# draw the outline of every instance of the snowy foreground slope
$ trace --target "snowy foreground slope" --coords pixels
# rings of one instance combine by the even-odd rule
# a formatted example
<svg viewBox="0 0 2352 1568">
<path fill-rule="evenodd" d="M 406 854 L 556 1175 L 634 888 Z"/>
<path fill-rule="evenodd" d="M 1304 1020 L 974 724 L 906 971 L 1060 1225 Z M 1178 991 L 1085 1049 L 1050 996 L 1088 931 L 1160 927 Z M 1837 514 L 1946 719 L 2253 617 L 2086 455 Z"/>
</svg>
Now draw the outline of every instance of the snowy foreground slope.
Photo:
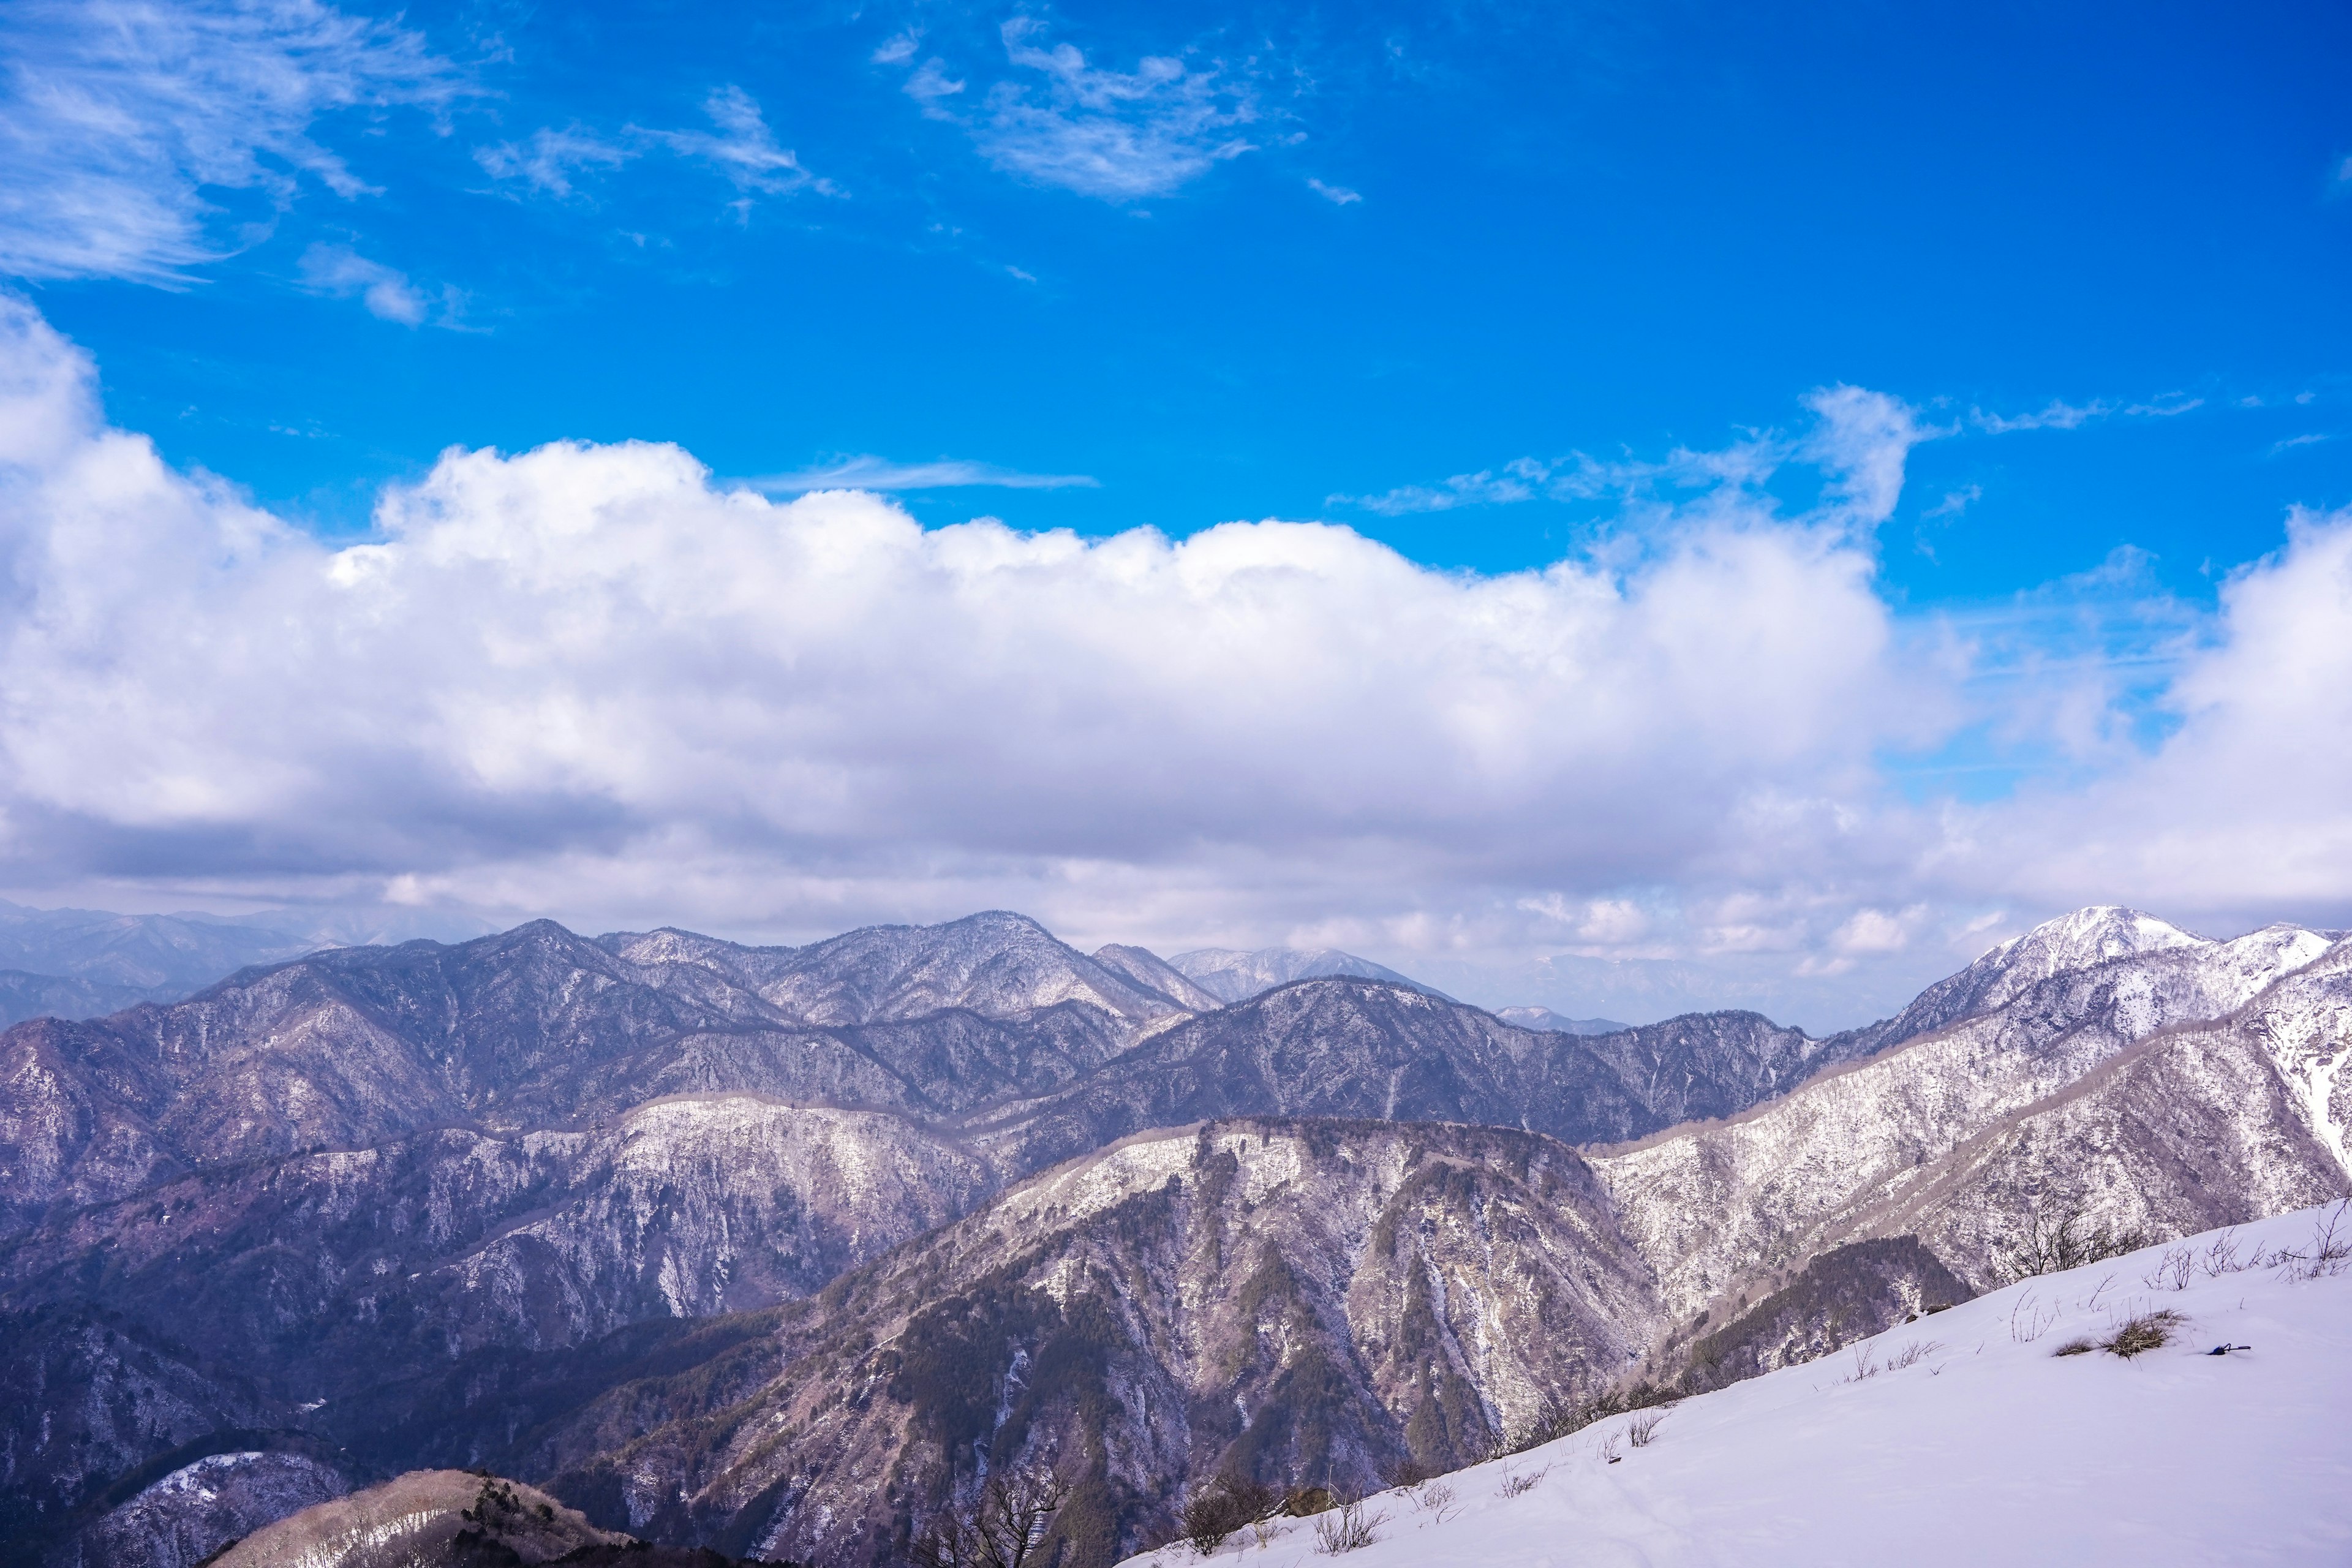
<svg viewBox="0 0 2352 1568">
<path fill-rule="evenodd" d="M 2321 1269 L 2252 1259 L 2313 1248 L 2331 1215 L 2339 1239 L 2352 1243 L 2352 1216 L 2339 1205 L 2265 1220 L 2009 1287 L 1822 1359 L 1685 1402 L 1664 1413 L 1646 1447 L 1628 1441 L 1639 1415 L 1615 1417 L 1538 1449 L 1442 1478 L 1450 1505 L 1425 1489 L 1368 1498 L 1380 1539 L 1339 1559 L 1351 1568 L 1415 1565 L 1720 1565 L 1725 1568 L 1841 1564 L 2347 1564 L 2352 1552 L 2352 1258 Z M 1318 1568 L 1320 1517 L 1284 1522 L 1265 1546 L 1244 1528 L 1214 1554 L 1245 1568 Z M 2131 1316 L 2168 1309 L 2188 1320 L 2172 1343 L 2127 1360 L 2102 1352 L 2061 1357 L 2056 1349 L 2078 1339 L 2105 1340 Z M 1181 1542 L 1130 1561 L 1167 1568 L 1199 1559 Z M 2219 1343 L 2252 1347 L 2224 1357 L 2207 1353 Z M 1506 1478 L 1538 1480 L 1512 1497 Z"/>
</svg>

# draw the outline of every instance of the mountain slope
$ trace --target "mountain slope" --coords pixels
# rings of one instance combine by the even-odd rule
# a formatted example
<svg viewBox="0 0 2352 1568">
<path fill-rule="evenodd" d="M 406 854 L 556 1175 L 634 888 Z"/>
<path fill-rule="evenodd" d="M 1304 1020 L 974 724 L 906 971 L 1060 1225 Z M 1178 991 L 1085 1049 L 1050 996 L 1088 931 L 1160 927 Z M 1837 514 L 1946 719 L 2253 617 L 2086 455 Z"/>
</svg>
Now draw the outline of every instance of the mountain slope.
<svg viewBox="0 0 2352 1568">
<path fill-rule="evenodd" d="M 1671 1310 L 1688 1316 L 1727 1289 L 1748 1286 L 1844 1240 L 1907 1229 L 1958 1179 L 1953 1163 L 1979 1158 L 1976 1141 L 2071 1089 L 2136 1043 L 2171 1029 L 2221 1020 L 2304 968 L 2329 977 L 2341 971 L 2325 938 L 2276 927 L 2227 942 L 2169 942 L 2015 985 L 2000 1007 L 1922 1036 L 1720 1124 L 1675 1131 L 1596 1160 L 1634 1235 L 1661 1277 Z M 1978 1221 L 1947 1217 L 1925 1233 L 1957 1267 L 1984 1282 L 1994 1240 L 2024 1222 L 2034 1182 L 1982 1178 L 1971 1187 Z M 2277 1192 L 2239 1183 L 2211 1194 L 2214 1217 L 2244 1218 L 2326 1194 L 2308 1184 L 2327 1171 L 2296 1155 Z M 2125 1149 L 2064 1141 L 2045 1163 L 2076 1189 L 2129 1158 Z M 2227 1097 L 2200 1085 L 2184 1103 L 2217 1116 Z M 2182 1187 L 2182 1170 L 2164 1177 L 2151 1165 L 2140 1174 L 2164 1191 Z M 2315 1050 L 2333 1061 L 2347 1047 L 2340 1032 Z"/>
<path fill-rule="evenodd" d="M 2352 1272 L 2269 1267 L 2211 1274 L 2192 1267 L 2184 1289 L 2164 1288 L 2162 1247 L 2031 1281 L 1889 1331 L 1847 1353 L 1687 1400 L 1658 1418 L 1646 1445 L 1629 1440 L 1637 1417 L 1619 1417 L 1526 1454 L 1444 1478 L 1454 1502 L 1440 1512 L 1399 1491 L 1370 1498 L 1379 1540 L 1345 1557 L 1351 1568 L 1535 1568 L 1565 1561 L 1675 1568 L 1809 1568 L 1897 1563 L 1962 1568 L 1991 1563 L 2317 1564 L 2352 1561 L 2352 1426 L 2342 1419 L 2343 1390 L 2352 1386 Z M 2310 1249 L 2327 1216 L 2308 1211 L 2190 1239 L 2193 1258 L 2233 1244 L 2240 1258 Z M 2183 1317 L 2172 1342 L 2137 1356 L 2053 1354 L 2073 1339 L 2106 1340 L 2129 1316 L 2159 1309 Z M 1244 1535 L 1212 1561 L 1314 1562 L 1315 1521 L 1284 1521 L 1266 1551 Z M 1177 1544 L 1136 1563 L 1178 1568 L 1191 1550 Z M 2207 1354 L 2217 1342 L 2252 1347 L 2249 1353 Z M 1534 1482 L 1513 1494 L 1504 1478 Z"/>
<path fill-rule="evenodd" d="M 929 1515 L 978 1465 L 1058 1455 L 1082 1484 L 1066 1529 L 1076 1563 L 1104 1562 L 1171 1521 L 1171 1485 L 1234 1467 L 1276 1481 L 1364 1486 L 1399 1458 L 1454 1462 L 1556 1392 L 1583 1390 L 1625 1361 L 1649 1318 L 1648 1288 L 1580 1158 L 1551 1140 L 1486 1128 L 1248 1121 L 1139 1138 L 1030 1181 L 916 1247 L 904 1248 L 775 1319 L 772 1333 L 666 1376 L 636 1380 L 552 1429 L 527 1462 L 604 1523 L 777 1557 L 886 1561 L 911 1515 Z"/>
<path fill-rule="evenodd" d="M 242 1367 L 278 1400 L 326 1403 L 323 1423 L 341 1419 L 342 1401 L 381 1381 L 424 1376 L 481 1347 L 553 1348 L 577 1344 L 647 1318 L 700 1316 L 767 1305 L 813 1292 L 845 1270 L 955 1216 L 998 1184 L 992 1173 L 956 1148 L 896 1116 L 782 1106 L 748 1095 L 705 1095 L 653 1102 L 595 1131 L 497 1136 L 454 1128 L 417 1134 L 369 1149 L 205 1170 L 0 1243 L 0 1302 L 20 1309 L 52 1301 L 90 1302 L 171 1330 L 198 1365 Z"/>
</svg>

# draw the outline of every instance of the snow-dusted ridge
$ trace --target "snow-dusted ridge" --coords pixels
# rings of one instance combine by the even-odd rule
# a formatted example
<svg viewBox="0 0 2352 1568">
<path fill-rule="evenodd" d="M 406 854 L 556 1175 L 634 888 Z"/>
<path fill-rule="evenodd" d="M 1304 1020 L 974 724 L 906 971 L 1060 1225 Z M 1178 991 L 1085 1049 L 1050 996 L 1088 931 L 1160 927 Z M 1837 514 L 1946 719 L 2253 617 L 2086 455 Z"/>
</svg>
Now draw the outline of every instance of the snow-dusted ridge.
<svg viewBox="0 0 2352 1568">
<path fill-rule="evenodd" d="M 1557 1564 L 1643 1564 L 1654 1568 L 1807 1568 L 1881 1564 L 2339 1564 L 2352 1557 L 2352 1268 L 2253 1260 L 2313 1250 L 2316 1232 L 2352 1239 L 2352 1214 L 2339 1202 L 2013 1285 L 1813 1362 L 1685 1401 L 1665 1413 L 1644 1447 L 1628 1440 L 1636 1417 L 1618 1416 L 1548 1446 L 1442 1478 L 1454 1506 L 1396 1490 L 1366 1500 L 1383 1520 L 1376 1542 L 1337 1559 L 1349 1568 L 1536 1568 Z M 1308 1568 L 1328 1563 L 1310 1521 L 1285 1521 L 1265 1546 L 1244 1530 L 1215 1554 L 1244 1568 Z M 2102 1352 L 2058 1356 L 2070 1341 L 2107 1339 L 2128 1318 L 2162 1310 L 2182 1316 L 2172 1343 L 2126 1361 Z M 1181 1543 L 1129 1561 L 1168 1568 L 1200 1560 Z M 1518 1496 L 1506 1496 L 1505 1477 L 1540 1478 Z M 2217 1357 L 2215 1344 L 2252 1347 Z"/>
</svg>

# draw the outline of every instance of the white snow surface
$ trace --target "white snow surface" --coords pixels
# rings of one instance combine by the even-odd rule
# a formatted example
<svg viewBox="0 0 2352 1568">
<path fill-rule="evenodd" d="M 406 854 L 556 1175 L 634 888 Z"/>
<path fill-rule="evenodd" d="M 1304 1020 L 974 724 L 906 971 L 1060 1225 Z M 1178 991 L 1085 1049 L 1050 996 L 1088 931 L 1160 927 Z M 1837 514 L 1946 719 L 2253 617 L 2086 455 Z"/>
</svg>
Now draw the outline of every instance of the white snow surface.
<svg viewBox="0 0 2352 1568">
<path fill-rule="evenodd" d="M 2352 1237 L 2352 1214 L 2342 1204 L 2268 1219 L 2011 1286 L 1825 1358 L 1681 1403 L 1665 1413 L 1644 1447 L 1625 1441 L 1633 1417 L 1618 1416 L 1543 1447 L 1443 1478 L 1458 1505 L 1442 1521 L 1402 1490 L 1366 1500 L 1384 1520 L 1376 1542 L 1339 1558 L 1349 1568 L 1816 1568 L 1842 1564 L 1987 1565 L 2347 1564 L 2352 1551 L 2352 1270 L 2311 1279 L 2278 1265 L 2212 1271 L 2209 1247 L 2225 1237 L 2241 1258 L 2311 1248 L 2315 1229 L 2336 1215 L 2340 1237 Z M 1244 1529 L 1214 1554 L 1243 1568 L 1328 1568 L 1312 1521 L 1287 1521 L 1265 1547 Z M 2055 1348 L 2079 1337 L 2104 1339 L 2126 1318 L 2162 1308 L 2189 1320 L 2174 1343 L 2126 1361 L 2102 1352 L 2060 1358 Z M 2200 1261 L 2180 1289 L 2163 1275 L 2168 1253 L 2183 1246 Z M 1130 1561 L 1167 1568 L 1200 1561 L 1181 1542 Z M 1542 1478 L 1518 1497 L 1500 1495 L 1505 1473 Z M 1930 1347 L 1910 1366 L 1889 1365 L 1915 1345 Z M 2206 1353 L 2222 1342 L 2252 1348 L 2222 1357 Z"/>
</svg>

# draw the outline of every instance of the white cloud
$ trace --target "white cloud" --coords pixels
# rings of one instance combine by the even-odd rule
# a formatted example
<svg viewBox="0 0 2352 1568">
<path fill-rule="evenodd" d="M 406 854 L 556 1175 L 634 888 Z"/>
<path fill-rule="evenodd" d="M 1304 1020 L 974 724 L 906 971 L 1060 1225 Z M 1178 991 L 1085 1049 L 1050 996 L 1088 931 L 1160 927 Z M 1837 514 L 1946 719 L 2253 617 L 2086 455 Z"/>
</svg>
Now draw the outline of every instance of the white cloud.
<svg viewBox="0 0 2352 1568">
<path fill-rule="evenodd" d="M 347 247 L 321 243 L 310 246 L 299 261 L 299 275 L 305 287 L 313 291 L 344 298 L 358 297 L 369 312 L 381 319 L 413 327 L 423 324 L 434 303 L 402 272 L 358 255 Z"/>
<path fill-rule="evenodd" d="M 304 174 L 347 199 L 366 193 L 366 184 L 311 133 L 318 120 L 341 111 L 447 103 L 461 85 L 415 32 L 306 0 L 253 0 L 226 4 L 149 4 L 132 0 L 18 0 L 0 12 L 0 271 L 33 278 L 103 277 L 170 284 L 268 232 L 267 215 L 234 224 L 215 202 L 229 192 L 255 192 L 272 214 L 292 202 Z"/>
<path fill-rule="evenodd" d="M 778 146 L 756 100 L 739 87 L 729 85 L 715 89 L 705 99 L 705 111 L 716 128 L 715 132 L 632 129 L 634 132 L 682 157 L 707 163 L 726 176 L 740 193 L 783 194 L 812 187 L 821 194 L 837 194 L 835 185 L 805 170 L 793 151 Z"/>
<path fill-rule="evenodd" d="M 543 912 L 593 926 L 664 921 L 800 938 L 864 921 L 1023 907 L 1078 939 L 1232 944 L 1309 931 L 1496 1002 L 1759 1005 L 1818 1026 L 1851 1021 L 1965 958 L 1985 927 L 2101 899 L 2136 902 L 2192 922 L 2352 916 L 2352 515 L 2298 514 L 2286 549 L 2225 584 L 2218 614 L 2179 637 L 2154 674 L 2173 732 L 2158 747 L 2103 740 L 2000 803 L 1907 802 L 1885 770 L 2013 704 L 2025 755 L 2069 722 L 2112 723 L 2116 700 L 2097 672 L 2051 671 L 2044 683 L 2091 693 L 2075 719 L 1983 695 L 1979 668 L 2010 634 L 1900 618 L 1877 587 L 1868 531 L 1916 426 L 1863 396 L 1817 399 L 1815 428 L 1654 466 L 1724 478 L 1637 510 L 1643 542 L 1502 577 L 1429 570 L 1339 526 L 1233 522 L 1193 536 L 1023 534 L 987 520 L 928 531 L 878 496 L 837 489 L 782 502 L 723 487 L 673 447 L 562 443 L 520 455 L 452 450 L 418 483 L 385 492 L 371 541 L 330 544 L 162 462 L 147 440 L 103 425 L 91 366 L 19 300 L 0 313 L 0 884 L 97 896 L 131 881 L 175 908 L 228 898 L 400 900 L 509 920 Z M 1783 517 L 1752 482 L 1763 451 L 1823 468 L 1824 505 Z M 2076 595 L 2140 594 L 2127 562 Z"/>
<path fill-rule="evenodd" d="M 520 180 L 533 189 L 562 199 L 575 194 L 574 179 L 581 174 L 615 169 L 636 155 L 635 150 L 614 143 L 575 124 L 563 129 L 541 128 L 522 143 L 504 142 L 476 148 L 476 162 L 494 178 L 508 181 Z"/>
<path fill-rule="evenodd" d="M 1318 178 L 1309 177 L 1306 183 L 1311 190 L 1335 205 L 1341 205 L 1360 203 L 1363 199 L 1360 193 L 1349 188 L 1326 183 Z"/>
<path fill-rule="evenodd" d="M 931 116 L 962 125 L 984 156 L 1001 169 L 1027 179 L 1109 201 L 1127 201 L 1171 193 L 1223 162 L 1254 150 L 1242 131 L 1259 115 L 1255 95 L 1248 77 L 1214 63 L 1196 65 L 1171 56 L 1143 56 L 1129 73 L 1092 65 L 1075 45 L 1045 43 L 1045 24 L 1033 17 L 1015 17 L 1000 30 L 1009 64 L 1022 74 L 994 83 L 977 105 L 961 107 L 965 86 L 939 57 L 923 59 L 910 73 L 903 89 Z M 886 45 L 889 64 L 910 61 L 916 51 L 911 38 Z"/>
<path fill-rule="evenodd" d="M 990 487 L 1017 489 L 1096 488 L 1099 482 L 1089 476 L 1027 473 L 957 458 L 903 464 L 873 456 L 856 456 L 792 473 L 762 477 L 751 481 L 755 488 L 770 494 L 799 494 L 825 489 L 860 489 L 887 492 L 943 488 Z"/>
</svg>

